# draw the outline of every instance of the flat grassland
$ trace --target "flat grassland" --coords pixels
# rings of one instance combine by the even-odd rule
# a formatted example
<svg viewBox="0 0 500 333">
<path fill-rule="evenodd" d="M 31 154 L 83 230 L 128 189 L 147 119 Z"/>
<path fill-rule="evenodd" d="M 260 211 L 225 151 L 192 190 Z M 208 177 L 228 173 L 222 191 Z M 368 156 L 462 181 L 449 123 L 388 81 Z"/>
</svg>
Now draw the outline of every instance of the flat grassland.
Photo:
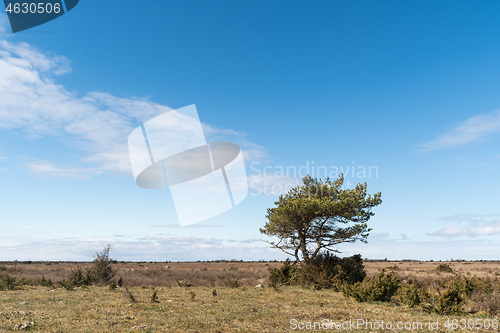
<svg viewBox="0 0 500 333">
<path fill-rule="evenodd" d="M 318 290 L 296 287 L 283 287 L 277 290 L 266 287 L 268 268 L 280 266 L 279 262 L 198 262 L 194 263 L 118 263 L 113 266 L 134 298 L 135 303 L 124 288 L 95 287 L 77 288 L 73 291 L 57 287 L 23 286 L 16 290 L 0 292 L 0 332 L 10 332 L 24 323 L 28 331 L 43 332 L 279 332 L 310 331 L 376 332 L 383 331 L 416 332 L 500 332 L 497 318 L 481 312 L 458 316 L 447 316 L 425 313 L 421 309 L 376 302 L 361 303 L 331 290 Z M 468 276 L 500 277 L 500 262 L 448 262 L 455 273 L 444 273 L 436 269 L 440 262 L 387 261 L 365 262 L 366 270 L 369 276 L 377 273 L 382 269 L 391 270 L 402 276 L 409 275 L 424 279 L 444 277 L 453 274 Z M 89 267 L 90 263 L 0 263 L 0 270 L 18 278 L 34 279 L 44 277 L 55 283 L 67 277 L 72 269 Z M 445 329 L 447 319 L 449 324 L 456 323 L 457 330 Z M 467 328 L 479 322 L 483 329 L 473 329 Z M 318 326 L 328 322 L 334 323 L 332 327 Z M 315 330 L 300 329 L 315 326 Z M 387 331 L 389 322 L 393 329 Z"/>
</svg>

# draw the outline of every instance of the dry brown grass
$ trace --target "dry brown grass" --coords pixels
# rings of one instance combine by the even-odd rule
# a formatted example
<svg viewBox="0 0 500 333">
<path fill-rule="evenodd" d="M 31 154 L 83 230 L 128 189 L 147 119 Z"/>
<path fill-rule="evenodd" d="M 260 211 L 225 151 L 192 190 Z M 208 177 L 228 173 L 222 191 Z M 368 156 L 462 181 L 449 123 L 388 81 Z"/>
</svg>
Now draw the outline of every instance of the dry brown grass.
<svg viewBox="0 0 500 333">
<path fill-rule="evenodd" d="M 169 287 L 179 286 L 178 281 L 184 284 L 189 284 L 196 286 L 216 287 L 225 286 L 228 282 L 237 280 L 240 286 L 253 286 L 266 283 L 269 273 L 268 268 L 280 266 L 281 262 L 218 262 L 144 263 L 124 263 L 120 262 L 112 265 L 117 271 L 117 278 L 122 277 L 124 285 L 132 287 L 136 286 Z M 43 276 L 55 283 L 66 279 L 72 270 L 90 268 L 92 263 L 2 263 L 0 267 L 5 267 L 7 273 L 17 278 L 38 279 Z"/>
<path fill-rule="evenodd" d="M 173 287 L 178 286 L 178 281 L 196 286 L 215 287 L 226 286 L 227 282 L 237 280 L 240 286 L 254 286 L 260 284 L 267 284 L 267 279 L 269 275 L 268 268 L 280 267 L 282 262 L 245 262 L 232 261 L 228 262 L 184 262 L 126 263 L 120 262 L 113 265 L 117 272 L 117 277 L 122 277 L 126 286 L 134 286 Z M 500 277 L 500 262 L 496 261 L 466 262 L 430 262 L 408 261 L 366 261 L 364 265 L 368 276 L 375 275 L 383 269 L 395 271 L 401 277 L 409 276 L 422 280 L 433 280 L 456 274 L 467 276 L 488 277 Z M 43 276 L 53 282 L 58 282 L 66 278 L 72 270 L 79 268 L 84 269 L 90 267 L 92 263 L 68 263 L 64 262 L 44 263 L 21 263 L 5 262 L 0 264 L 0 269 L 13 276 L 29 279 L 37 279 Z M 444 263 L 449 264 L 454 273 L 438 272 L 437 267 Z"/>
<path fill-rule="evenodd" d="M 441 278 L 454 274 L 437 271 L 437 267 L 441 264 L 447 264 L 452 268 L 454 273 L 466 276 L 489 277 L 500 277 L 500 261 L 476 261 L 472 262 L 458 261 L 441 262 L 405 261 L 369 261 L 365 263 L 365 269 L 368 276 L 375 275 L 383 269 L 390 270 L 394 270 L 393 267 L 397 266 L 396 272 L 401 276 L 413 276 L 419 278 L 430 278 L 432 279 Z"/>
</svg>

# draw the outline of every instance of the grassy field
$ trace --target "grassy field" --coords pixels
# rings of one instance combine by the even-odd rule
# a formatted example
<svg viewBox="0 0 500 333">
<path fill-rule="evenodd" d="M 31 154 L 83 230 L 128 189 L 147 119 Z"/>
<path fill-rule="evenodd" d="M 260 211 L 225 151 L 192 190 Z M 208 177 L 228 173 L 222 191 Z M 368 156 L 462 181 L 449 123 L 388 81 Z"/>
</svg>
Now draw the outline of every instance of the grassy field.
<svg viewBox="0 0 500 333">
<path fill-rule="evenodd" d="M 332 290 L 315 290 L 297 287 L 283 287 L 277 290 L 265 286 L 255 287 L 267 279 L 267 269 L 282 264 L 272 263 L 225 262 L 221 263 L 119 263 L 114 266 L 127 285 L 136 302 L 132 301 L 125 288 L 94 287 L 78 288 L 72 291 L 56 287 L 24 286 L 17 290 L 0 291 L 0 332 L 10 332 L 24 323 L 28 331 L 43 332 L 275 332 L 316 331 L 370 332 L 389 331 L 412 332 L 500 332 L 499 328 L 453 330 L 445 328 L 446 322 L 465 327 L 475 321 L 486 324 L 498 319 L 483 312 L 458 316 L 446 316 L 426 313 L 419 308 L 411 308 L 390 303 L 361 303 Z M 500 273 L 499 262 L 449 262 L 455 273 L 444 273 L 435 269 L 441 263 L 429 262 L 366 262 L 367 275 L 374 275 L 382 269 L 391 270 L 402 276 L 409 275 L 425 278 L 438 278 L 453 274 L 497 277 Z M 45 277 L 55 280 L 62 279 L 78 265 L 74 263 L 45 264 L 2 263 L 0 267 L 18 277 Z M 192 283 L 194 287 L 178 287 L 177 279 Z M 236 288 L 226 287 L 227 281 L 238 280 L 240 286 Z M 345 329 L 325 326 L 318 327 L 322 324 L 344 325 Z M 298 329 L 309 324 L 316 325 L 316 329 Z M 407 329 L 398 330 L 396 325 L 406 325 Z M 392 324 L 392 330 L 384 330 L 388 325 Z M 89 265 L 79 263 L 79 268 Z M 152 297 L 155 289 L 157 298 Z"/>
<path fill-rule="evenodd" d="M 268 268 L 281 266 L 282 262 L 246 262 L 230 261 L 228 262 L 146 262 L 142 263 L 120 262 L 112 266 L 125 281 L 127 286 L 140 286 L 173 287 L 178 286 L 177 280 L 189 282 L 195 286 L 205 286 L 210 287 L 225 286 L 228 280 L 238 280 L 241 286 L 254 286 L 260 284 L 265 284 L 269 274 Z M 43 276 L 53 282 L 58 282 L 66 278 L 72 270 L 79 268 L 84 269 L 90 267 L 92 263 L 45 262 L 41 263 L 11 262 L 0 262 L 0 274 L 3 270 L 13 276 L 20 278 L 35 279 Z M 439 278 L 449 275 L 435 269 L 443 262 L 399 261 L 395 262 L 389 261 L 366 261 L 364 265 L 368 276 L 378 273 L 381 269 L 394 270 L 400 275 L 405 276 L 411 275 L 421 278 Z M 455 261 L 447 262 L 455 273 L 467 276 L 494 277 L 500 277 L 500 262 L 492 261 L 472 262 Z"/>
</svg>

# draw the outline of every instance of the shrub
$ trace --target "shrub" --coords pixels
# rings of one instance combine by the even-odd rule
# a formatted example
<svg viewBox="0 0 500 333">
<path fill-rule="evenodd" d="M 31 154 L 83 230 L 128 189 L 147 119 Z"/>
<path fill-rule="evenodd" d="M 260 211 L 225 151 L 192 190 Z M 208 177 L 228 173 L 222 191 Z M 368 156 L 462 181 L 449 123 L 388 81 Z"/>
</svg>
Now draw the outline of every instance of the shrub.
<svg viewBox="0 0 500 333">
<path fill-rule="evenodd" d="M 399 269 L 400 268 L 396 265 L 392 265 L 394 266 L 388 266 L 384 268 L 387 270 L 398 271 Z"/>
<path fill-rule="evenodd" d="M 285 261 L 283 266 L 278 268 L 270 269 L 269 286 L 274 287 L 285 285 L 313 285 L 316 289 L 327 288 L 334 288 L 339 290 L 343 284 L 352 284 L 363 281 L 366 275 L 362 259 L 359 254 L 351 257 L 340 258 L 327 252 L 319 254 L 313 259 L 301 267 L 291 264 L 289 260 Z"/>
<path fill-rule="evenodd" d="M 237 288 L 239 287 L 239 283 L 238 280 L 230 280 L 226 281 L 226 286 L 232 288 Z"/>
<path fill-rule="evenodd" d="M 352 284 L 363 281 L 366 276 L 362 259 L 359 254 L 351 257 L 340 258 L 327 252 L 320 254 L 305 266 L 302 273 L 303 277 L 302 278 L 303 283 L 312 284 L 318 289 L 325 288 L 333 288 L 340 291 L 342 285 L 347 284 Z"/>
<path fill-rule="evenodd" d="M 349 257 L 342 258 L 339 262 L 340 266 L 339 269 L 339 273 L 336 280 L 350 284 L 355 284 L 353 283 L 361 282 L 365 279 L 366 275 L 364 268 L 363 261 L 361 255 L 357 254 Z"/>
<path fill-rule="evenodd" d="M 84 271 L 79 268 L 76 270 L 71 272 L 67 279 L 60 282 L 61 286 L 65 287 L 66 289 L 71 290 L 76 287 L 80 287 L 89 286 L 94 284 L 101 285 L 108 285 L 113 289 L 124 282 L 120 279 L 118 283 L 112 279 L 116 276 L 116 272 L 111 265 L 114 260 L 110 259 L 109 254 L 111 247 L 109 244 L 100 252 L 95 252 L 93 265 Z"/>
<path fill-rule="evenodd" d="M 452 287 L 443 293 L 438 300 L 438 305 L 436 309 L 437 313 L 446 315 L 453 314 L 462 314 L 462 303 L 464 299 L 460 292 L 457 288 Z"/>
<path fill-rule="evenodd" d="M 464 296 L 469 295 L 476 287 L 476 290 L 481 283 L 482 285 L 484 279 L 479 280 L 477 279 L 470 279 L 466 277 L 462 276 L 452 276 L 439 281 L 441 285 L 448 290 L 455 289 Z"/>
<path fill-rule="evenodd" d="M 109 285 L 116 274 L 116 271 L 112 267 L 113 259 L 110 258 L 109 253 L 111 249 L 111 245 L 107 245 L 101 252 L 96 252 L 94 256 L 93 266 L 88 270 L 88 274 L 90 278 L 91 282 L 100 285 Z"/>
<path fill-rule="evenodd" d="M 463 306 L 466 300 L 467 296 L 471 294 L 475 288 L 474 283 L 477 286 L 485 282 L 474 279 L 469 279 L 463 276 L 453 276 L 436 282 L 440 285 L 445 288 L 438 296 L 437 303 L 435 310 L 437 313 L 446 315 L 453 314 L 463 314 Z"/>
<path fill-rule="evenodd" d="M 15 278 L 7 274 L 0 273 L 0 291 L 14 290 L 17 286 L 18 284 Z"/>
<path fill-rule="evenodd" d="M 438 265 L 436 269 L 437 271 L 444 272 L 453 273 L 453 269 L 452 268 L 449 264 L 443 263 L 439 265 Z"/>
<path fill-rule="evenodd" d="M 88 286 L 92 284 L 92 280 L 90 276 L 88 271 L 82 271 L 79 267 L 77 270 L 73 270 L 68 277 L 68 278 L 60 282 L 61 285 L 65 288 L 69 290 L 71 290 L 76 287 L 81 287 Z"/>
<path fill-rule="evenodd" d="M 283 265 L 284 266 L 273 268 L 269 268 L 270 275 L 269 276 L 269 286 L 275 288 L 284 285 L 297 284 L 292 281 L 297 277 L 297 267 L 291 264 L 291 263 L 287 258 Z"/>
<path fill-rule="evenodd" d="M 475 292 L 486 294 L 494 293 L 496 291 L 500 291 L 500 280 L 496 279 L 486 278 L 473 277 L 469 279 L 468 278 L 470 293 Z"/>
<path fill-rule="evenodd" d="M 386 273 L 383 269 L 380 273 L 373 277 L 366 279 L 362 282 L 358 282 L 351 286 L 344 286 L 343 290 L 346 295 L 353 297 L 360 302 L 371 301 L 389 302 L 401 286 L 401 281 L 394 272 Z"/>
<path fill-rule="evenodd" d="M 50 279 L 45 279 L 45 278 L 43 275 L 42 278 L 38 279 L 36 282 L 36 284 L 41 285 L 39 286 L 51 287 L 53 283 L 52 282 Z"/>
<path fill-rule="evenodd" d="M 397 303 L 406 305 L 410 307 L 414 307 L 420 305 L 423 301 L 429 297 L 429 293 L 427 291 L 420 283 L 412 281 L 408 281 L 407 283 L 403 283 L 398 290 L 393 300 Z"/>
</svg>

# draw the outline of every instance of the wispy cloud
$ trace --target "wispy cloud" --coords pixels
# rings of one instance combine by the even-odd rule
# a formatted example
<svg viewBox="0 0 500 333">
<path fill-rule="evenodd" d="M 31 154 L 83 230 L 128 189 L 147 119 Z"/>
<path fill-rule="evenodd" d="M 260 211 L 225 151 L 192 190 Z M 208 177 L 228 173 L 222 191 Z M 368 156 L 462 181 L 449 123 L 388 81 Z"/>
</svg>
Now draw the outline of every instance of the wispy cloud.
<svg viewBox="0 0 500 333">
<path fill-rule="evenodd" d="M 82 95 L 70 91 L 62 85 L 57 83 L 57 76 L 71 72 L 70 61 L 62 56 L 49 56 L 25 43 L 14 43 L 0 39 L 0 126 L 3 131 L 17 131 L 28 138 L 52 137 L 57 138 L 71 149 L 82 152 L 82 156 L 77 165 L 60 165 L 53 161 L 46 161 L 43 156 L 33 157 L 25 166 L 32 172 L 59 177 L 83 178 L 106 172 L 131 173 L 128 151 L 127 138 L 131 131 L 141 123 L 160 114 L 171 111 L 169 107 L 158 104 L 143 98 L 123 98 L 102 92 L 88 92 Z M 265 155 L 265 149 L 251 142 L 242 134 L 232 130 L 222 129 L 204 124 L 208 140 L 222 139 L 240 144 L 247 158 L 260 158 Z"/>
<path fill-rule="evenodd" d="M 474 116 L 456 125 L 449 131 L 439 136 L 435 139 L 420 146 L 420 151 L 426 152 L 430 151 L 454 148 L 468 144 L 473 142 L 477 142 L 483 140 L 493 134 L 500 133 L 500 111 L 495 111 L 490 113 Z"/>
<path fill-rule="evenodd" d="M 403 259 L 432 260 L 447 260 L 454 259 L 477 260 L 481 259 L 488 260 L 497 260 L 500 249 L 500 243 L 492 239 L 486 240 L 477 238 L 455 239 L 442 238 L 434 240 L 417 240 L 393 239 L 392 237 L 389 239 L 368 239 L 368 244 L 358 243 L 341 245 L 339 248 L 342 252 L 342 256 L 349 256 L 354 254 L 361 253 L 364 258 L 377 259 L 387 258 L 392 260 Z"/>
<path fill-rule="evenodd" d="M 99 168 L 81 168 L 59 167 L 50 162 L 43 160 L 33 159 L 32 161 L 28 162 L 27 167 L 31 172 L 41 174 L 47 175 L 55 177 L 59 177 L 81 179 L 85 179 L 97 174 L 102 173 L 102 170 Z"/>
<path fill-rule="evenodd" d="M 93 254 L 107 244 L 111 244 L 113 248 L 111 255 L 117 260 L 136 261 L 161 261 L 170 260 L 175 261 L 179 260 L 184 261 L 209 260 L 225 259 L 258 260 L 262 259 L 271 260 L 278 258 L 284 259 L 286 257 L 276 250 L 270 248 L 265 242 L 243 242 L 234 243 L 215 238 L 159 236 L 135 238 L 128 238 L 120 235 L 98 240 L 66 239 L 57 239 L 37 240 L 25 238 L 0 238 L 0 251 L 3 255 L 0 260 L 72 260 L 87 261 L 92 260 Z"/>
<path fill-rule="evenodd" d="M 464 236 L 470 237 L 487 236 L 497 235 L 500 234 L 500 218 L 498 214 L 494 215 L 461 214 L 442 218 L 445 221 L 453 221 L 456 223 L 448 226 L 428 235 L 435 236 L 446 237 L 450 238 Z"/>
</svg>

